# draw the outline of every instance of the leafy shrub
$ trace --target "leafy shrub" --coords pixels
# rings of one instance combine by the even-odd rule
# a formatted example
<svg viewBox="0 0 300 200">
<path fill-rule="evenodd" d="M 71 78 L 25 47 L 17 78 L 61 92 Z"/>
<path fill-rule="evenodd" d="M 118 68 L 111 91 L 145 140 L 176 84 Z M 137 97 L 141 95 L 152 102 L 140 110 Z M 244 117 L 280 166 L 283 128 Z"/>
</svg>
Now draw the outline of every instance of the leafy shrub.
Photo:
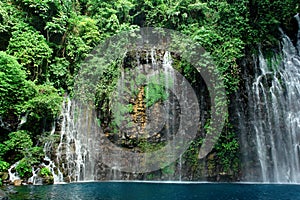
<svg viewBox="0 0 300 200">
<path fill-rule="evenodd" d="M 158 150 L 162 148 L 165 144 L 164 142 L 154 143 L 149 142 L 145 139 L 141 139 L 138 141 L 138 145 L 137 145 L 141 151 L 142 152 L 153 152 Z"/>
<path fill-rule="evenodd" d="M 162 85 L 154 84 L 148 84 L 145 88 L 145 97 L 146 105 L 147 107 L 151 107 L 154 104 L 159 101 L 163 101 L 167 99 L 168 97 L 168 93 L 166 93 L 165 89 Z"/>
<path fill-rule="evenodd" d="M 32 167 L 29 160 L 24 158 L 23 158 L 16 167 L 16 170 L 20 177 L 23 178 L 28 178 L 32 176 Z"/>
<path fill-rule="evenodd" d="M 44 167 L 40 170 L 40 174 L 43 178 L 44 177 L 52 176 L 52 174 L 49 168 L 45 167 Z"/>
<path fill-rule="evenodd" d="M 26 24 L 20 23 L 16 31 L 12 32 L 12 36 L 9 43 L 7 52 L 17 58 L 21 65 L 25 66 L 30 73 L 28 77 L 32 80 L 37 80 L 41 81 L 41 78 L 45 79 L 44 74 L 45 71 L 43 65 L 50 63 L 49 59 L 52 53 L 52 49 L 50 49 L 43 35 L 40 35 L 38 31 L 35 30 Z"/>
<path fill-rule="evenodd" d="M 3 157 L 7 158 L 7 161 L 13 163 L 22 159 L 26 157 L 30 162 L 30 164 L 35 164 L 39 163 L 44 156 L 44 153 L 42 147 L 33 147 L 33 143 L 30 136 L 31 134 L 30 132 L 23 130 L 19 130 L 21 131 L 12 132 L 8 135 L 9 139 L 5 141 L 3 146 L 5 146 L 2 153 L 3 153 Z"/>
<path fill-rule="evenodd" d="M 58 92 L 53 86 L 49 85 L 37 85 L 33 87 L 35 88 L 33 89 L 37 92 L 36 93 L 35 97 L 31 99 L 25 104 L 24 109 L 31 113 L 28 114 L 38 120 L 39 120 L 43 118 L 50 118 L 52 119 L 59 114 L 61 109 L 61 105 L 63 98 L 59 96 Z"/>
<path fill-rule="evenodd" d="M 232 170 L 236 173 L 239 169 L 239 160 L 238 156 L 239 152 L 239 145 L 237 135 L 233 131 L 232 129 L 228 129 L 223 133 L 222 133 L 216 145 L 215 144 L 215 149 L 216 149 L 219 162 L 220 163 L 222 167 L 224 172 L 229 172 L 227 171 Z M 232 128 L 232 124 L 227 124 L 227 128 L 228 127 Z"/>
<path fill-rule="evenodd" d="M 167 175 L 171 175 L 175 173 L 174 165 L 170 165 L 168 166 L 167 166 L 161 169 L 162 173 L 162 174 Z"/>
<path fill-rule="evenodd" d="M 27 155 L 27 158 L 31 158 L 30 159 L 31 166 L 32 165 L 40 163 L 43 158 L 44 158 L 45 154 L 42 147 L 37 146 L 29 148 L 29 152 L 28 150 L 26 157 Z"/>
<path fill-rule="evenodd" d="M 10 164 L 4 161 L 0 160 L 0 172 L 7 171 L 9 168 Z"/>
<path fill-rule="evenodd" d="M 6 147 L 5 157 L 9 158 L 12 157 L 10 160 L 12 161 L 10 162 L 15 162 L 23 158 L 32 146 L 33 144 L 29 134 L 31 134 L 29 132 L 22 130 L 20 131 L 12 132 L 8 135 L 9 137 L 9 139 L 3 143 L 7 146 Z"/>
<path fill-rule="evenodd" d="M 5 155 L 8 150 L 7 145 L 0 143 L 0 160 L 2 157 L 3 159 Z"/>
<path fill-rule="evenodd" d="M 17 61 L 15 57 L 8 55 L 4 52 L 0 52 L 0 115 L 4 116 L 11 112 L 13 112 L 17 114 L 21 112 L 24 101 L 28 100 L 33 94 L 32 88 L 30 86 L 30 82 L 26 81 L 26 73 L 21 66 Z"/>
</svg>

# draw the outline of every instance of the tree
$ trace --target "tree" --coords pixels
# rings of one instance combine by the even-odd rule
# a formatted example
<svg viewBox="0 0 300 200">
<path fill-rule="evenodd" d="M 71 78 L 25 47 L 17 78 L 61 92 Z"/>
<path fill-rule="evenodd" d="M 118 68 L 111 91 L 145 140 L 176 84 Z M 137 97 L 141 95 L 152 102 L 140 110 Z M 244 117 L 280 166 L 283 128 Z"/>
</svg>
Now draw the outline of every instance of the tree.
<svg viewBox="0 0 300 200">
<path fill-rule="evenodd" d="M 40 83 L 44 82 L 46 78 L 47 70 L 48 65 L 50 62 L 49 58 L 51 57 L 52 51 L 49 47 L 43 35 L 41 35 L 31 27 L 24 23 L 20 23 L 17 27 L 16 31 L 12 32 L 12 36 L 10 39 L 7 51 L 9 54 L 14 56 L 18 59 L 19 63 L 25 67 L 27 71 L 30 80 L 39 82 Z"/>
<path fill-rule="evenodd" d="M 21 113 L 24 102 L 28 100 L 32 95 L 33 97 L 34 92 L 31 87 L 31 83 L 26 80 L 26 74 L 21 65 L 17 61 L 15 57 L 8 55 L 4 52 L 0 52 L 0 116 L 7 116 L 10 114 L 15 114 L 17 115 Z"/>
<path fill-rule="evenodd" d="M 61 108 L 61 104 L 63 99 L 56 89 L 53 86 L 44 84 L 46 85 L 33 85 L 34 92 L 34 96 L 26 102 L 24 104 L 23 108 L 23 112 L 26 112 L 28 114 L 27 118 L 27 122 L 21 128 L 27 130 L 32 133 L 32 138 L 35 142 L 39 137 L 43 132 L 43 131 L 47 130 L 47 126 L 51 125 L 56 117 L 60 114 Z"/>
</svg>

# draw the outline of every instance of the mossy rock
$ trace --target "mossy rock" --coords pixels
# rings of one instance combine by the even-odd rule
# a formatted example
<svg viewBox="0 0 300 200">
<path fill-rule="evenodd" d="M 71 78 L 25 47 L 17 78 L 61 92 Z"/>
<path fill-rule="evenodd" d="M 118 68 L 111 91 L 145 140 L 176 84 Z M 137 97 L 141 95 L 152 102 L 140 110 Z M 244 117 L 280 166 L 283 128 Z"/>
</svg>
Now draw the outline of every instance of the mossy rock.
<svg viewBox="0 0 300 200">
<path fill-rule="evenodd" d="M 43 180 L 43 185 L 50 185 L 54 183 L 54 179 L 53 176 L 48 176 L 46 177 L 45 177 L 41 180 Z"/>
<path fill-rule="evenodd" d="M 7 180 L 9 178 L 9 174 L 6 172 L 5 171 L 2 175 L 1 179 L 3 180 Z"/>
<path fill-rule="evenodd" d="M 6 172 L 0 172 L 0 176 L 2 180 L 7 180 L 9 178 L 9 174 Z"/>
</svg>

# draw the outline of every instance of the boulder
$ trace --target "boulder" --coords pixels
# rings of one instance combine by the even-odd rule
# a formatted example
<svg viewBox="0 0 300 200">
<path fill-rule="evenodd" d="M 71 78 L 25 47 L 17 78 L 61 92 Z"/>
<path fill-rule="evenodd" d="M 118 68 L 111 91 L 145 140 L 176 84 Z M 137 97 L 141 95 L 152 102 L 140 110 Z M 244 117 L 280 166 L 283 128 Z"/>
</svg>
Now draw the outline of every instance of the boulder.
<svg viewBox="0 0 300 200">
<path fill-rule="evenodd" d="M 0 175 L 2 175 L 1 179 L 2 177 L 2 180 L 7 180 L 9 178 L 9 174 L 7 172 L 4 172 Z"/>
<path fill-rule="evenodd" d="M 13 186 L 21 186 L 22 182 L 22 180 L 18 179 L 19 180 L 14 180 L 13 184 L 15 185 Z"/>
<path fill-rule="evenodd" d="M 9 200 L 8 196 L 4 191 L 0 190 L 0 200 Z"/>
<path fill-rule="evenodd" d="M 46 176 L 48 177 L 44 177 L 42 181 L 43 183 L 43 185 L 49 185 L 54 183 L 54 179 L 53 176 Z"/>
</svg>

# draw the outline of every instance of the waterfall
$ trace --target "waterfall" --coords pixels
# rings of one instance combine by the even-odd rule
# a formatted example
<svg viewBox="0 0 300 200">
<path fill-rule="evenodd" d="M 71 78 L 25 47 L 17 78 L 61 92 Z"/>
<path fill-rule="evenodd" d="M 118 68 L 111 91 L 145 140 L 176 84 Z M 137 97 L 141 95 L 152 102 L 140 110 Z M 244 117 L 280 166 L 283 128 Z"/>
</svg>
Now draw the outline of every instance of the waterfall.
<svg viewBox="0 0 300 200">
<path fill-rule="evenodd" d="M 280 182 L 284 183 L 289 182 L 293 183 L 300 182 L 300 126 L 300 45 L 299 41 L 300 29 L 298 35 L 298 42 L 296 48 L 287 35 L 283 35 L 282 44 L 282 50 L 280 54 L 271 59 L 266 59 L 260 52 L 255 68 L 255 75 L 253 83 L 246 86 L 248 97 L 248 115 L 245 119 L 249 122 L 247 123 L 251 133 L 247 133 L 245 127 L 241 130 L 244 135 L 242 141 L 242 147 L 249 148 L 242 151 L 251 151 L 251 147 L 255 149 L 252 153 L 257 155 L 257 161 L 260 171 L 261 182 Z M 247 180 L 254 181 L 258 181 L 257 178 L 249 176 Z M 251 173 L 249 169 L 244 169 L 246 174 Z M 299 15 L 296 16 L 299 23 Z M 249 154 L 245 153 L 250 160 Z"/>
<path fill-rule="evenodd" d="M 32 183 L 34 185 L 43 185 L 43 183 L 42 178 L 38 176 L 38 174 L 40 170 L 39 168 L 35 169 L 34 168 L 33 166 L 32 169 L 32 175 L 33 173 L 32 178 L 31 176 L 28 180 L 28 183 Z"/>
<path fill-rule="evenodd" d="M 95 176 L 96 155 L 96 150 L 97 140 L 96 131 L 93 130 L 96 125 L 91 116 L 91 112 L 83 105 L 78 104 L 66 97 L 63 104 L 62 117 L 61 130 L 60 141 L 56 151 L 56 162 L 60 167 L 64 175 L 66 181 L 88 181 L 95 180 Z"/>
<path fill-rule="evenodd" d="M 179 181 L 182 181 L 182 153 L 179 158 Z"/>
<path fill-rule="evenodd" d="M 28 112 L 23 116 L 21 117 L 20 122 L 18 125 L 17 130 L 19 130 L 23 124 L 25 124 L 27 122 Z"/>
<path fill-rule="evenodd" d="M 175 90 L 175 86 L 176 78 L 175 71 L 172 66 L 172 64 L 173 60 L 170 52 L 166 51 L 163 57 L 163 63 L 162 67 L 164 72 L 163 71 L 165 78 L 165 83 L 163 83 L 168 89 L 166 90 L 169 90 L 168 94 L 169 94 L 167 99 L 165 103 L 164 102 L 165 114 L 165 120 L 166 132 L 166 136 L 171 143 L 170 148 L 169 146 L 168 153 L 169 151 L 172 156 L 175 152 L 176 146 L 173 141 L 173 136 L 176 134 L 177 130 L 176 124 L 177 125 L 178 123 L 176 114 L 179 112 L 176 109 L 177 105 L 176 104 L 176 98 L 178 98 L 179 97 L 174 97 L 170 91 L 174 91 Z M 181 154 L 178 159 L 179 164 L 178 173 L 179 180 L 181 181 L 181 169 L 182 171 L 181 162 Z M 168 178 L 169 180 L 173 180 L 175 179 L 174 174 L 170 174 Z M 173 164 L 176 166 L 176 163 Z"/>
<path fill-rule="evenodd" d="M 9 176 L 9 181 L 13 183 L 15 180 L 19 180 L 21 179 L 15 169 L 15 167 L 20 163 L 18 162 L 17 162 L 11 166 L 8 170 Z"/>
<path fill-rule="evenodd" d="M 43 164 L 43 166 L 48 168 L 52 174 L 54 179 L 54 184 L 59 183 L 64 181 L 63 179 L 63 175 L 59 168 L 60 167 L 57 167 L 55 163 L 51 160 L 52 147 L 53 143 L 51 139 L 50 141 L 46 142 L 44 146 L 43 150 L 45 153 L 44 162 L 45 160 L 47 164 Z M 51 132 L 50 133 L 50 137 L 54 135 L 56 128 L 56 123 L 54 122 L 52 126 Z M 33 174 L 33 177 L 37 176 L 35 175 L 37 174 Z M 35 183 L 32 180 L 33 184 Z M 33 171 L 34 173 L 34 170 Z"/>
</svg>

